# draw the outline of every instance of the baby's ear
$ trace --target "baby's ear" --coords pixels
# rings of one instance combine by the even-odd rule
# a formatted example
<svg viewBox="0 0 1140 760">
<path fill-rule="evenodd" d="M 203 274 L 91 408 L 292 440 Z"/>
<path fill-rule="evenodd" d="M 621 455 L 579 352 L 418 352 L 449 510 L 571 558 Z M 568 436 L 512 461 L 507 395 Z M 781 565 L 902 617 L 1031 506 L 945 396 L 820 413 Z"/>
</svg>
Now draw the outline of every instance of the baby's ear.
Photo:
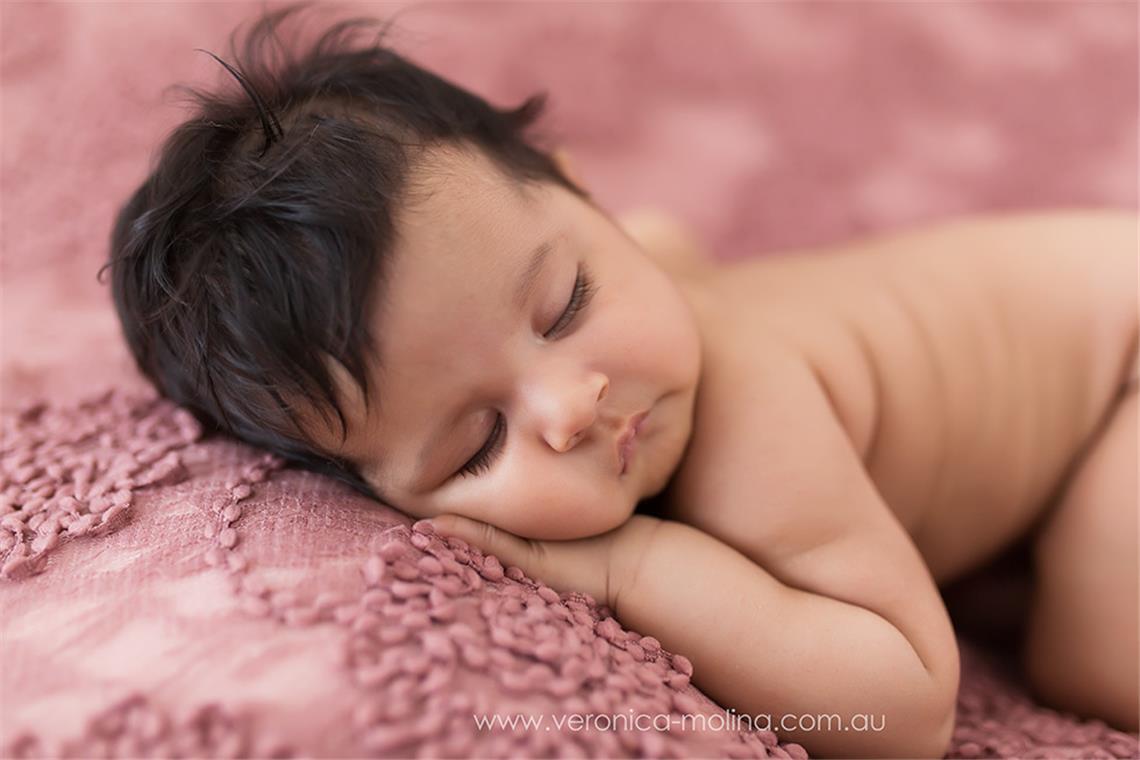
<svg viewBox="0 0 1140 760">
<path fill-rule="evenodd" d="M 584 186 L 571 161 L 567 150 L 563 148 L 556 148 L 552 154 L 552 159 L 562 173 L 575 184 L 580 187 Z"/>
</svg>

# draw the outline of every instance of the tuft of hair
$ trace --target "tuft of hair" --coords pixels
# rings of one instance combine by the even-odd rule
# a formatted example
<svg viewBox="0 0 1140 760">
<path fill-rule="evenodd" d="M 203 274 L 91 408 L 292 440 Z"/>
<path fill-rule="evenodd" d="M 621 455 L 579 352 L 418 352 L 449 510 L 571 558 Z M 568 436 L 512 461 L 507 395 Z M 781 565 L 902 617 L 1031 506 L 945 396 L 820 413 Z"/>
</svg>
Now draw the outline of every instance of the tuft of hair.
<svg viewBox="0 0 1140 760">
<path fill-rule="evenodd" d="M 335 23 L 299 53 L 281 41 L 280 29 L 310 4 L 301 2 L 259 16 L 239 46 L 236 29 L 230 39 L 232 65 L 211 54 L 236 81 L 236 87 L 212 93 L 186 88 L 197 109 L 164 140 L 148 176 L 119 210 L 111 235 L 110 254 L 98 277 L 109 268 L 112 296 L 124 336 L 139 369 L 163 395 L 194 413 L 208 435 L 226 434 L 272 452 L 300 467 L 332 476 L 370 497 L 385 500 L 364 481 L 355 464 L 315 444 L 302 421 L 315 411 L 327 426 L 337 422 L 343 444 L 349 428 L 327 360 L 343 365 L 368 406 L 377 402 L 367 368 L 378 353 L 366 317 L 383 294 L 386 265 L 395 239 L 394 216 L 409 189 L 409 174 L 423 148 L 441 145 L 475 147 L 520 183 L 550 181 L 588 198 L 525 133 L 544 109 L 546 93 L 534 94 L 514 109 L 501 109 L 413 63 L 381 44 L 392 23 L 357 17 Z M 380 26 L 371 44 L 358 44 L 360 33 Z"/>
</svg>

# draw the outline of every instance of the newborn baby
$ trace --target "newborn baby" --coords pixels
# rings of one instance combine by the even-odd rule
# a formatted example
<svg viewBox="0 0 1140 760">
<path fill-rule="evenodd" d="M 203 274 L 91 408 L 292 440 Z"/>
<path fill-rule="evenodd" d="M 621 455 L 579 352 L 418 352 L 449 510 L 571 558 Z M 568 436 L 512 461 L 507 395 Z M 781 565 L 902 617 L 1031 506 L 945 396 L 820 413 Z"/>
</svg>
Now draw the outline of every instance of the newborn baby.
<svg viewBox="0 0 1140 760">
<path fill-rule="evenodd" d="M 267 15 L 250 33 L 233 92 L 200 96 L 201 111 L 169 137 L 154 171 L 121 211 L 112 239 L 112 289 L 125 334 L 143 372 L 211 429 L 231 434 L 334 477 L 564 590 L 591 593 L 627 625 L 693 660 L 695 684 L 737 714 L 791 716 L 775 730 L 818 756 L 942 756 L 954 724 L 959 665 L 954 632 L 938 589 L 995 557 L 1019 538 L 1034 535 L 1036 586 L 1023 654 L 1027 673 L 1043 702 L 1134 731 L 1137 723 L 1136 216 L 1104 212 L 1070 212 L 971 219 L 787 255 L 717 264 L 681 226 L 654 212 L 616 219 L 592 200 L 563 153 L 544 153 L 523 135 L 541 109 L 541 98 L 504 112 L 379 46 L 351 48 L 336 29 L 304 55 L 272 69 L 271 40 L 288 11 Z M 801 728 L 795 715 L 838 715 L 834 727 Z M 855 716 L 868 716 L 875 730 L 845 730 Z"/>
</svg>

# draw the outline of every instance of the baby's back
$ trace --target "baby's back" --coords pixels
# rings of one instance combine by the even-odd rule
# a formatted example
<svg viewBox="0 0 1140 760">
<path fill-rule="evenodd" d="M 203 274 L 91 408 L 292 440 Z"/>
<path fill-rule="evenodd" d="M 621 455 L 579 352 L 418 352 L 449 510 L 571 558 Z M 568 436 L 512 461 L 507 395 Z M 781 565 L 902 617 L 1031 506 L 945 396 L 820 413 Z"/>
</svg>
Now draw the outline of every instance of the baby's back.
<svg viewBox="0 0 1140 760">
<path fill-rule="evenodd" d="M 984 218 L 929 227 L 790 256 L 775 256 L 719 267 L 711 281 L 719 304 L 705 316 L 713 345 L 708 358 L 744 351 L 755 356 L 748 366 L 763 373 L 767 352 L 784 355 L 789 348 L 811 367 L 880 494 L 916 544 L 939 585 L 984 562 L 1024 532 L 1040 514 L 1069 466 L 1111 403 L 1134 356 L 1137 341 L 1136 216 L 1110 213 L 1052 213 Z M 749 385 L 736 357 L 733 384 Z"/>
</svg>

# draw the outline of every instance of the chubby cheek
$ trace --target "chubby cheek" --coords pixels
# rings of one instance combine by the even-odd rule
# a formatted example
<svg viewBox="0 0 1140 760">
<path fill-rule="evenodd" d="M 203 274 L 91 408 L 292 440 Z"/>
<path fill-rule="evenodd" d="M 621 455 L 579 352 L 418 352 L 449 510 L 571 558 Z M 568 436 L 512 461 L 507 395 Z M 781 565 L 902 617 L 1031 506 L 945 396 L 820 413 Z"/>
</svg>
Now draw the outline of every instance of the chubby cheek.
<svg viewBox="0 0 1140 760">
<path fill-rule="evenodd" d="M 609 490 L 585 484 L 570 488 L 542 487 L 533 482 L 501 496 L 495 504 L 489 505 L 483 520 L 522 537 L 544 540 L 568 540 L 602 534 L 617 527 L 628 519 L 636 505 L 630 502 L 630 497 L 615 488 Z M 534 478 L 539 484 L 542 478 Z"/>
<path fill-rule="evenodd" d="M 630 379 L 643 382 L 652 390 L 660 392 L 682 389 L 696 381 L 700 367 L 700 335 L 694 313 L 680 290 L 666 274 L 657 268 L 648 266 L 641 269 L 635 281 L 637 289 L 623 306 L 625 311 L 616 317 L 625 331 L 635 324 L 635 331 L 626 334 L 627 350 L 624 355 Z M 653 319 L 644 319 L 645 314 L 653 314 Z"/>
</svg>

